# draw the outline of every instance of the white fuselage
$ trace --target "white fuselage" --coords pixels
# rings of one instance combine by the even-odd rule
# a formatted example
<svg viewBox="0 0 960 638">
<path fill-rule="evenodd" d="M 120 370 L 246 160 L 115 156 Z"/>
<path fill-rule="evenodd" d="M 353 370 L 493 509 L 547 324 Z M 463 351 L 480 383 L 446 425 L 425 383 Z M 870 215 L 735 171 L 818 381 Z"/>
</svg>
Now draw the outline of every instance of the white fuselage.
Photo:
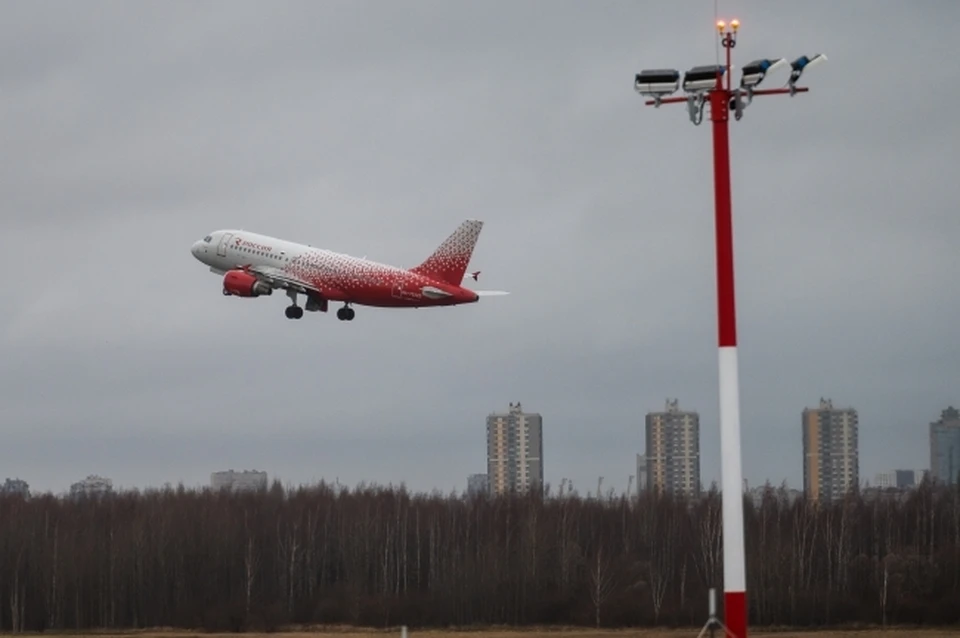
<svg viewBox="0 0 960 638">
<path fill-rule="evenodd" d="M 358 266 L 362 264 L 368 268 L 387 269 L 402 272 L 399 268 L 343 254 L 252 232 L 236 230 L 221 230 L 214 232 L 193 244 L 191 251 L 195 258 L 210 267 L 211 271 L 220 274 L 242 266 L 267 266 L 285 269 L 300 258 L 306 255 L 331 258 L 340 264 Z"/>
</svg>

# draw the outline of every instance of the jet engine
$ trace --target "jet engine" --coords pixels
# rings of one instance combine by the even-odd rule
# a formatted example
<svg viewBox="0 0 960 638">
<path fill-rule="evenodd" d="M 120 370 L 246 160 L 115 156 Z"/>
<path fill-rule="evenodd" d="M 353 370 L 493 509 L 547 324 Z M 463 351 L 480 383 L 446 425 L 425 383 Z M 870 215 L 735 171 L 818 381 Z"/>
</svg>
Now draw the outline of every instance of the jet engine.
<svg viewBox="0 0 960 638">
<path fill-rule="evenodd" d="M 225 274 L 223 282 L 224 295 L 231 295 L 243 297 L 255 297 L 263 295 L 272 295 L 273 289 L 270 285 L 259 280 L 253 275 L 241 270 L 231 270 Z"/>
</svg>

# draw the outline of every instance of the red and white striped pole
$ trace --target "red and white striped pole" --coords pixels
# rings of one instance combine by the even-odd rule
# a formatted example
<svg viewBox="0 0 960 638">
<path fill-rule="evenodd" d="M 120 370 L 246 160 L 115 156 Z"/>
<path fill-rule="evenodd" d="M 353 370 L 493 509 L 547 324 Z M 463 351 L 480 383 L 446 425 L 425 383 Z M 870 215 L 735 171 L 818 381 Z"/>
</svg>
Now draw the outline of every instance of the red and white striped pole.
<svg viewBox="0 0 960 638">
<path fill-rule="evenodd" d="M 792 72 L 787 87 L 778 89 L 756 89 L 767 73 L 782 64 L 785 60 L 756 60 L 743 68 L 742 87 L 732 89 L 732 50 L 735 46 L 739 20 L 732 20 L 729 25 L 721 21 L 716 24 L 725 50 L 725 64 L 714 67 L 695 67 L 684 75 L 685 97 L 667 97 L 680 88 L 679 72 L 673 69 L 646 70 L 636 75 L 634 88 L 642 95 L 654 97 L 645 104 L 657 107 L 663 104 L 686 103 L 692 123 L 700 125 L 704 104 L 709 101 L 712 125 L 715 198 L 716 261 L 718 319 L 719 409 L 721 458 L 724 582 L 724 614 L 727 633 L 735 638 L 747 638 L 748 616 L 747 612 L 740 418 L 739 382 L 735 298 L 732 208 L 728 125 L 731 111 L 740 119 L 744 109 L 756 96 L 786 94 L 793 95 L 809 90 L 795 85 L 806 67 L 827 60 L 825 55 L 801 56 L 791 63 Z"/>
<path fill-rule="evenodd" d="M 718 25 L 726 53 L 725 72 L 717 74 L 717 86 L 710 94 L 714 165 L 716 259 L 719 363 L 719 414 L 720 428 L 724 585 L 724 617 L 727 630 L 738 638 L 747 638 L 747 618 L 740 421 L 740 407 L 735 296 L 731 179 L 728 124 L 731 98 L 731 55 L 736 33 L 723 33 L 724 25 Z M 731 25 L 735 32 L 739 25 L 734 21 Z"/>
</svg>

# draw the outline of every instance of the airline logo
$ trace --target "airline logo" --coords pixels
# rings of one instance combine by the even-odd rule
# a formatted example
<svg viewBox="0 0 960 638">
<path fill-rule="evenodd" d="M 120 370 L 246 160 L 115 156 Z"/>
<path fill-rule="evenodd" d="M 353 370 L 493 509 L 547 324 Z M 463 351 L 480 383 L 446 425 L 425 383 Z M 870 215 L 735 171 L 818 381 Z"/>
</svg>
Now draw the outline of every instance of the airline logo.
<svg viewBox="0 0 960 638">
<path fill-rule="evenodd" d="M 424 297 L 419 289 L 410 290 L 404 288 L 404 282 L 399 282 L 393 285 L 391 293 L 392 297 L 399 299 L 405 299 L 418 300 Z"/>
<path fill-rule="evenodd" d="M 234 244 L 238 247 L 246 247 L 255 250 L 263 252 L 271 252 L 273 247 L 264 245 L 249 241 L 239 237 L 237 237 Z"/>
</svg>

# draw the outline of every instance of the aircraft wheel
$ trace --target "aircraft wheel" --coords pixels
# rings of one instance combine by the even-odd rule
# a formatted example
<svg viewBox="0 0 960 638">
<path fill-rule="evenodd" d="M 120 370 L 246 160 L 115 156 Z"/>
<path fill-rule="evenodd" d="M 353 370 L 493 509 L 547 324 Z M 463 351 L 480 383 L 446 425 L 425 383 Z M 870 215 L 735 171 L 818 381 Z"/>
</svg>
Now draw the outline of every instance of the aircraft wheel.
<svg viewBox="0 0 960 638">
<path fill-rule="evenodd" d="M 289 319 L 298 319 L 302 318 L 303 314 L 303 308 L 298 306 L 292 305 L 285 308 L 285 316 Z"/>
<path fill-rule="evenodd" d="M 351 321 L 355 318 L 355 313 L 354 309 L 347 307 L 349 308 L 345 308 L 345 316 L 347 321 Z"/>
</svg>

